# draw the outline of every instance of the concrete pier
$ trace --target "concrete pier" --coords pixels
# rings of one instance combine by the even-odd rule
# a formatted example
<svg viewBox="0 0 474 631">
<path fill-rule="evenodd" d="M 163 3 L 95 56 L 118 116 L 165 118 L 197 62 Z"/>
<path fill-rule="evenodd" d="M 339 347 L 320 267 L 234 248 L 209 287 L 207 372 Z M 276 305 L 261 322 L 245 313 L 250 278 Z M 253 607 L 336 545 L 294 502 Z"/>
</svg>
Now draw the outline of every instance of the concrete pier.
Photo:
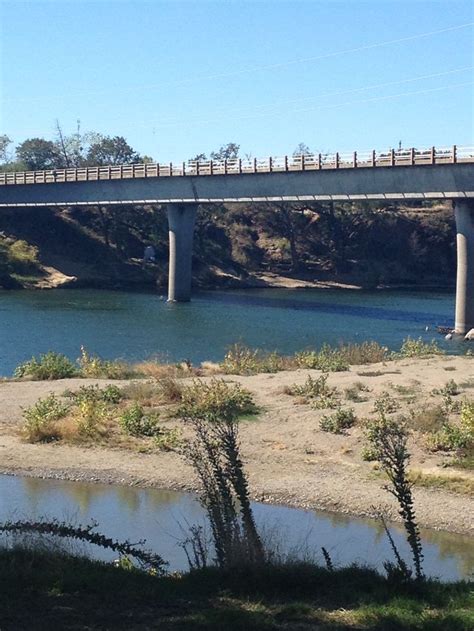
<svg viewBox="0 0 474 631">
<path fill-rule="evenodd" d="M 474 327 L 474 200 L 456 200 L 454 203 L 457 237 L 457 273 L 456 296 L 455 329 L 457 333 L 464 334 Z"/>
<path fill-rule="evenodd" d="M 192 257 L 194 228 L 198 204 L 188 203 L 167 204 L 167 210 L 169 229 L 169 268 L 168 291 L 168 301 L 175 302 L 185 302 L 190 300 L 191 294 Z"/>
</svg>

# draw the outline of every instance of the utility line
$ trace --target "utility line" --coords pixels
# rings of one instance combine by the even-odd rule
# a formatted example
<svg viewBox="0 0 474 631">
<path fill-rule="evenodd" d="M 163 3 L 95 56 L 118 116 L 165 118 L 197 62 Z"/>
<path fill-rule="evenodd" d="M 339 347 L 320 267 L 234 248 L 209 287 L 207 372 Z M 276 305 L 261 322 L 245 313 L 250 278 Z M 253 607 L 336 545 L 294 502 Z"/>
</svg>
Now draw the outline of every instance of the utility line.
<svg viewBox="0 0 474 631">
<path fill-rule="evenodd" d="M 320 55 L 302 58 L 271 64 L 257 65 L 242 69 L 228 72 L 190 77 L 180 80 L 155 84 L 141 84 L 133 86 L 125 86 L 114 91 L 114 92 L 133 91 L 142 88 L 150 89 L 181 85 L 203 81 L 228 78 L 257 72 L 278 69 L 304 63 L 319 61 L 340 56 L 374 49 L 395 44 L 402 43 L 458 30 L 474 26 L 474 21 L 462 24 L 404 37 L 360 46 L 327 53 Z M 14 97 L 4 97 L 4 101 L 8 100 L 23 101 L 34 101 L 45 98 L 50 98 L 50 95 L 44 95 L 30 99 L 17 99 Z M 99 91 L 87 91 L 87 97 L 100 94 L 108 94 L 110 90 L 103 90 Z M 69 90 L 67 94 L 72 94 Z"/>
<path fill-rule="evenodd" d="M 151 125 L 154 127 L 166 127 L 196 125 L 215 123 L 221 121 L 228 121 L 233 122 L 237 120 L 244 120 L 279 115 L 289 115 L 319 110 L 332 109 L 348 106 L 387 100 L 430 93 L 474 84 L 474 80 L 460 83 L 415 91 L 401 93 L 383 96 L 379 96 L 366 99 L 362 99 L 334 104 L 322 104 L 307 108 L 302 108 L 278 112 L 257 114 L 235 117 L 227 117 L 219 119 L 213 118 L 189 121 L 185 117 L 179 121 L 168 123 L 154 123 L 150 122 L 145 125 L 136 125 L 133 127 L 148 127 Z"/>
<path fill-rule="evenodd" d="M 293 99 L 260 105 L 256 105 L 247 109 L 251 112 L 262 110 L 275 109 L 284 105 L 301 103 L 314 100 L 336 96 L 341 96 L 347 94 L 351 94 L 389 86 L 398 85 L 450 75 L 474 69 L 474 66 L 467 66 L 447 71 L 413 77 L 396 81 L 392 81 L 349 89 L 350 90 L 335 91 L 323 93 L 316 96 Z M 227 119 L 233 111 L 242 112 L 242 108 L 219 108 Z M 177 124 L 182 122 L 182 118 L 166 121 L 160 120 L 160 124 Z M 275 112 L 268 112 L 269 116 Z"/>
</svg>

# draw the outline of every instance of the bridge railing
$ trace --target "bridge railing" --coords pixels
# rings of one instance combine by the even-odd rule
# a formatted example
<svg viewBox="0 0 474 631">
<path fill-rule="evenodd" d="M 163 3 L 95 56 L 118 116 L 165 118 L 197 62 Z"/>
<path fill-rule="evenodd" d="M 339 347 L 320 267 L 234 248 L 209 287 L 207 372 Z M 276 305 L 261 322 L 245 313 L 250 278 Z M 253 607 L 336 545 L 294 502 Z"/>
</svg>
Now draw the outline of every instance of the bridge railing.
<svg viewBox="0 0 474 631">
<path fill-rule="evenodd" d="M 466 163 L 474 161 L 474 146 L 455 146 L 423 149 L 410 148 L 378 152 L 374 150 L 365 152 L 304 154 L 280 157 L 254 158 L 233 158 L 222 160 L 189 161 L 177 164 L 169 163 L 156 163 L 72 168 L 36 171 L 0 173 L 0 185 L 78 182 L 104 180 L 119 180 L 133 178 L 158 177 L 232 175 L 321 170 L 330 169 L 367 168 Z"/>
</svg>

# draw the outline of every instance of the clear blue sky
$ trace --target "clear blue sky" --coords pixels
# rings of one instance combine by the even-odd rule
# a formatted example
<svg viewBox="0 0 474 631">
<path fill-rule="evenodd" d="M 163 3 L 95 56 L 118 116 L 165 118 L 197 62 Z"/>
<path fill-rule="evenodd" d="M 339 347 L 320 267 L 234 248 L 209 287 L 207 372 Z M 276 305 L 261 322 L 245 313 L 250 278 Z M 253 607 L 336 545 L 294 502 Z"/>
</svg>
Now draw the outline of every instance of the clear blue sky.
<svg viewBox="0 0 474 631">
<path fill-rule="evenodd" d="M 34 135 L 53 139 L 55 118 L 67 133 L 73 132 L 79 118 L 82 129 L 126 137 L 135 149 L 162 161 L 186 159 L 232 141 L 240 144 L 242 152 L 260 156 L 290 154 L 300 141 L 317 151 L 396 147 L 400 139 L 404 146 L 474 144 L 474 26 L 445 30 L 474 22 L 473 0 L 370 0 L 308 0 L 228 1 L 64 0 L 0 0 L 1 35 L 0 132 L 8 134 L 16 143 Z M 443 30 L 435 35 L 416 36 Z M 407 40 L 372 46 L 411 37 Z"/>
</svg>

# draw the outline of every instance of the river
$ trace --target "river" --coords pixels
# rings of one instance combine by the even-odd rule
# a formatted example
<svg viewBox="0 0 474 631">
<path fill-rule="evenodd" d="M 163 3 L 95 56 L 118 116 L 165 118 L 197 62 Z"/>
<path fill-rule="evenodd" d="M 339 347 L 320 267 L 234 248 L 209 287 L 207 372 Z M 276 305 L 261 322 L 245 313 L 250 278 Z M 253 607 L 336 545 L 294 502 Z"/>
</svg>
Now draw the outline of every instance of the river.
<svg viewBox="0 0 474 631">
<path fill-rule="evenodd" d="M 435 326 L 453 324 L 454 296 L 450 293 L 397 291 L 303 290 L 264 289 L 205 292 L 197 293 L 189 304 L 170 304 L 159 294 L 81 289 L 57 289 L 48 291 L 5 291 L 0 293 L 0 375 L 9 375 L 17 364 L 36 354 L 52 350 L 65 353 L 73 360 L 79 356 L 81 345 L 105 358 L 122 358 L 128 360 L 139 360 L 155 357 L 170 361 L 190 360 L 194 363 L 206 360 L 221 360 L 229 344 L 241 342 L 251 346 L 288 353 L 325 343 L 356 342 L 371 339 L 397 350 L 406 336 L 421 337 L 428 341 L 434 337 L 450 352 L 459 352 L 460 343 L 446 341 L 436 333 Z"/>
<path fill-rule="evenodd" d="M 0 520 L 48 517 L 85 525 L 94 519 L 100 524 L 98 530 L 116 539 L 136 541 L 146 539 L 146 547 L 152 549 L 169 562 L 171 571 L 188 569 L 185 554 L 178 544 L 186 537 L 188 525 L 205 523 L 203 510 L 194 495 L 171 491 L 30 478 L 0 475 Z M 345 515 L 320 511 L 311 511 L 257 503 L 253 503 L 256 519 L 265 539 L 282 552 L 299 557 L 314 559 L 322 563 L 321 545 L 327 548 L 335 565 L 339 567 L 352 563 L 367 564 L 383 570 L 383 560 L 393 560 L 393 554 L 380 523 L 367 519 L 354 518 Z M 424 564 L 427 575 L 449 580 L 469 577 L 474 571 L 474 541 L 471 537 L 424 529 L 422 533 L 425 559 Z M 406 561 L 410 563 L 410 554 L 401 525 L 391 526 L 394 539 Z M 116 553 L 84 547 L 82 551 L 91 553 L 98 558 L 111 560 L 117 557 Z"/>
</svg>

